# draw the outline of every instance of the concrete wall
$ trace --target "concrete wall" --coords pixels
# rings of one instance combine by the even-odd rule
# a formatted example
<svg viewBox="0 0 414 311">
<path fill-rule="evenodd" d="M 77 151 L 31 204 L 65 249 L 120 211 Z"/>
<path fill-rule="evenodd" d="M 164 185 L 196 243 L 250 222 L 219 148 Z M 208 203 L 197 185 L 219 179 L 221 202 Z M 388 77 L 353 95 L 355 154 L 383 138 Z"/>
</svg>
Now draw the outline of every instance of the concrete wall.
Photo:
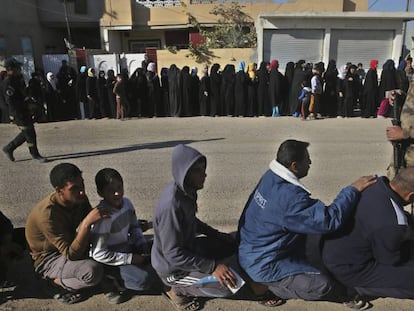
<svg viewBox="0 0 414 311">
<path fill-rule="evenodd" d="M 323 16 L 323 13 L 313 16 L 309 15 L 305 16 L 270 16 L 261 18 L 259 22 L 259 27 L 257 28 L 258 38 L 257 48 L 258 52 L 258 61 L 261 62 L 263 55 L 263 33 L 264 29 L 323 29 L 325 34 L 324 45 L 324 49 L 322 57 L 322 61 L 328 63 L 329 59 L 330 39 L 330 34 L 332 29 L 347 29 L 362 30 L 366 29 L 383 30 L 392 30 L 394 33 L 394 38 L 392 43 L 393 47 L 391 58 L 398 64 L 398 60 L 401 52 L 402 40 L 402 20 L 405 18 L 399 13 L 395 13 L 392 19 L 385 13 L 379 13 L 374 16 L 367 13 L 365 17 L 363 13 L 349 13 L 354 15 L 356 14 L 362 16 L 334 16 Z M 404 13 L 408 20 L 414 18 L 413 13 Z"/>
<path fill-rule="evenodd" d="M 191 4 L 191 0 L 183 0 L 185 6 L 177 7 L 155 7 L 149 8 L 142 6 L 136 4 L 134 0 L 105 0 L 105 12 L 102 18 L 102 26 L 109 27 L 132 25 L 149 27 L 171 25 L 188 25 L 187 12 L 196 17 L 199 22 L 207 24 L 217 22 L 217 17 L 208 13 L 220 2 L 218 1 L 214 4 Z M 333 12 L 356 11 L 368 11 L 368 0 L 303 0 L 289 1 L 283 4 L 265 0 L 242 2 L 244 12 L 250 16 L 255 20 L 260 13 L 267 12 Z"/>
<path fill-rule="evenodd" d="M 205 62 L 197 63 L 194 58 L 191 57 L 188 50 L 179 50 L 176 54 L 172 53 L 167 50 L 157 50 L 157 68 L 160 73 L 161 68 L 165 67 L 169 68 L 171 64 L 175 64 L 178 68 L 182 68 L 183 66 L 196 67 L 199 69 L 199 74 L 204 64 L 207 63 L 211 66 L 212 64 L 216 63 L 220 64 L 222 70 L 226 64 L 234 64 L 237 69 L 237 64 L 241 61 L 246 62 L 246 68 L 248 64 L 257 62 L 257 58 L 256 49 L 249 49 L 212 49 L 211 52 L 213 53 L 214 57 Z"/>
</svg>

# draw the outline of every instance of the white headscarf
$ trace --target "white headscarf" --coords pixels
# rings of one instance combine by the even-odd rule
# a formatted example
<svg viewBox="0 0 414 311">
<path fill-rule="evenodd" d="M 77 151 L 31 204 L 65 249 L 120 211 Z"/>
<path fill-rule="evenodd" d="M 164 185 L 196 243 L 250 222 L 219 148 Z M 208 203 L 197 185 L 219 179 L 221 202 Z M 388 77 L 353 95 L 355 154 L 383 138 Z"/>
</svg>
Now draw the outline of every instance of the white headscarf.
<svg viewBox="0 0 414 311">
<path fill-rule="evenodd" d="M 345 65 L 341 66 L 337 76 L 339 79 L 344 80 L 346 76 L 347 67 L 348 66 Z"/>
<path fill-rule="evenodd" d="M 47 77 L 47 81 L 49 82 L 53 89 L 54 90 L 56 90 L 56 83 L 54 78 L 54 74 L 52 72 L 48 72 L 46 76 Z"/>
<path fill-rule="evenodd" d="M 156 64 L 154 62 L 150 62 L 147 66 L 147 71 L 151 72 L 156 73 Z"/>
</svg>

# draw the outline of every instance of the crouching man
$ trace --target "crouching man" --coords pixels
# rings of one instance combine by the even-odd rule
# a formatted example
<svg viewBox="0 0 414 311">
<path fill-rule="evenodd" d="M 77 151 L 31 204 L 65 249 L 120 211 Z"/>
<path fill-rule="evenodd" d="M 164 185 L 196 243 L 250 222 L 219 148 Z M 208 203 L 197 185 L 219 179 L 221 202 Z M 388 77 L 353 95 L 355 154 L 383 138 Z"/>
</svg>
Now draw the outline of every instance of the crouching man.
<svg viewBox="0 0 414 311">
<path fill-rule="evenodd" d="M 109 216 L 108 212 L 104 209 L 92 209 L 86 194 L 81 171 L 75 165 L 68 163 L 60 163 L 51 170 L 50 177 L 51 184 L 55 190 L 35 206 L 28 217 L 26 225 L 26 237 L 34 263 L 35 271 L 45 279 L 50 280 L 53 285 L 64 290 L 54 296 L 58 301 L 67 304 L 76 303 L 84 298 L 79 290 L 96 285 L 100 282 L 103 276 L 103 266 L 95 261 L 88 258 L 90 230 L 92 225 Z"/>
</svg>

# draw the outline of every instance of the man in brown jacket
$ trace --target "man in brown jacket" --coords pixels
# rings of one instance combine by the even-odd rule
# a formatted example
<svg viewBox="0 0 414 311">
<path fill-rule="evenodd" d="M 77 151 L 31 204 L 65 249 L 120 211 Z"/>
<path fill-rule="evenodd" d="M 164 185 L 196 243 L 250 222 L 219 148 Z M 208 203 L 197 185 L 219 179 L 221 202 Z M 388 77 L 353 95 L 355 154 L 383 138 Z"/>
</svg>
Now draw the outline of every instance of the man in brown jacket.
<svg viewBox="0 0 414 311">
<path fill-rule="evenodd" d="M 64 292 L 54 297 L 63 303 L 68 304 L 76 303 L 83 298 L 79 292 L 80 289 L 97 285 L 103 277 L 103 266 L 88 257 L 89 239 L 91 225 L 109 216 L 106 210 L 98 209 L 92 209 L 86 194 L 81 171 L 75 165 L 68 163 L 62 163 L 55 166 L 50 172 L 50 180 L 55 191 L 36 205 L 29 215 L 26 225 L 26 236 L 36 272 L 44 278 L 51 281 L 53 285 L 63 288 Z"/>
</svg>

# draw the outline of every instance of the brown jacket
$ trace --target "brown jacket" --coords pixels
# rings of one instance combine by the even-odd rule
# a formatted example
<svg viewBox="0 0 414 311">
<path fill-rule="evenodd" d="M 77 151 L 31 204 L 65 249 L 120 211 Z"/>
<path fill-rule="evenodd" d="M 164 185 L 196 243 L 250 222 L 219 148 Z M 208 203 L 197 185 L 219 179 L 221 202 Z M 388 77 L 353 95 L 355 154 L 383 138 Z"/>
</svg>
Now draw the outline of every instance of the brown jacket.
<svg viewBox="0 0 414 311">
<path fill-rule="evenodd" d="M 55 253 L 59 253 L 65 256 L 70 260 L 79 260 L 87 258 L 87 253 L 81 252 L 78 245 L 72 243 L 76 236 L 77 229 L 82 220 L 83 220 L 92 208 L 87 197 L 84 203 L 74 207 L 65 207 L 57 203 L 56 198 L 56 193 L 52 193 L 36 205 L 31 212 L 28 217 L 26 225 L 26 237 L 31 253 L 35 268 L 47 257 Z"/>
</svg>

